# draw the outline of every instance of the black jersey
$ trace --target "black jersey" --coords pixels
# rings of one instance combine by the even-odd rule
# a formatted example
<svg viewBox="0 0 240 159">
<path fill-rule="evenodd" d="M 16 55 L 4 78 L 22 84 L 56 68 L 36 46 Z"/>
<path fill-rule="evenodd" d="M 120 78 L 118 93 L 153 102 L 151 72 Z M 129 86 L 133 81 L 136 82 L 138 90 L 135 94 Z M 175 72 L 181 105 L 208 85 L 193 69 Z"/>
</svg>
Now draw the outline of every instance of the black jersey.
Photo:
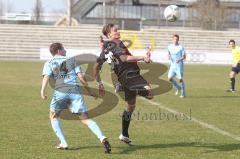
<svg viewBox="0 0 240 159">
<path fill-rule="evenodd" d="M 100 55 L 97 60 L 97 61 L 101 66 L 106 60 L 110 65 L 111 63 L 112 68 L 117 76 L 119 81 L 121 84 L 125 84 L 128 80 L 128 77 L 131 76 L 136 76 L 140 75 L 140 70 L 137 64 L 137 62 L 123 62 L 120 58 L 121 55 L 127 55 L 132 56 L 130 52 L 129 52 L 127 48 L 123 43 L 123 42 L 119 40 L 114 40 L 116 41 L 104 41 L 104 43 L 102 51 Z"/>
</svg>

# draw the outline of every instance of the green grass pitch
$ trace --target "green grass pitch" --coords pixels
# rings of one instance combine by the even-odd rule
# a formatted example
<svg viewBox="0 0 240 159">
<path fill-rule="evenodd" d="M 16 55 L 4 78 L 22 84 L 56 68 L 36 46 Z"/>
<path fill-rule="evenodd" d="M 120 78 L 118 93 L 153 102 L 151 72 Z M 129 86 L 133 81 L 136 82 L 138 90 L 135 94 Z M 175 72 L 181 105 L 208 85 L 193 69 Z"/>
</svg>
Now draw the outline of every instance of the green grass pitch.
<svg viewBox="0 0 240 159">
<path fill-rule="evenodd" d="M 48 101 L 42 101 L 40 98 L 41 74 L 43 62 L 4 61 L 0 61 L 0 153 L 0 159 L 18 159 L 49 158 L 47 159 L 103 158 L 126 159 L 124 158 L 139 159 L 143 158 L 156 159 L 220 159 L 232 159 L 239 158 L 240 154 L 240 141 L 236 139 L 212 130 L 203 126 L 189 118 L 184 120 L 181 118 L 176 119 L 163 117 L 158 119 L 148 117 L 152 113 L 160 112 L 163 114 L 171 115 L 171 113 L 158 106 L 138 98 L 135 114 L 130 129 L 130 134 L 135 146 L 130 147 L 117 140 L 121 130 L 121 124 L 120 115 L 125 107 L 125 103 L 121 98 L 118 105 L 111 111 L 95 118 L 103 131 L 108 136 L 112 146 L 112 154 L 104 154 L 102 146 L 93 134 L 91 134 L 87 127 L 78 121 L 71 121 L 63 120 L 62 124 L 70 148 L 67 152 L 54 149 L 57 139 L 51 128 L 48 116 L 50 99 L 51 99 L 51 88 L 48 89 Z M 227 93 L 226 90 L 229 86 L 228 74 L 230 70 L 230 66 L 190 65 L 186 65 L 185 73 L 187 98 L 181 99 L 175 95 L 173 90 L 167 93 L 155 97 L 153 101 L 171 109 L 189 115 L 193 118 L 221 129 L 225 132 L 240 136 L 240 93 Z M 106 81 L 110 83 L 109 70 L 105 65 L 101 76 Z M 86 101 L 91 109 L 98 103 L 100 99 L 96 101 L 92 98 L 86 97 Z M 105 86 L 106 90 L 113 92 L 113 88 Z M 240 83 L 237 76 L 237 89 L 240 89 Z M 166 80 L 167 72 L 161 78 Z M 91 83 L 91 85 L 96 85 L 96 83 Z"/>
</svg>

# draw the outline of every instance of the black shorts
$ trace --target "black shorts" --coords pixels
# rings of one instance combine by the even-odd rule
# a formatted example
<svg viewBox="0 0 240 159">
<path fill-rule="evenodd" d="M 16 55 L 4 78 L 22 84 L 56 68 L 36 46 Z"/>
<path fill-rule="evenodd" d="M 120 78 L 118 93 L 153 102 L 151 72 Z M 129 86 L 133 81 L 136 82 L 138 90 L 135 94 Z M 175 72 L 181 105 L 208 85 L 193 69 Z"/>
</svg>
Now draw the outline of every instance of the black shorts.
<svg viewBox="0 0 240 159">
<path fill-rule="evenodd" d="M 238 63 L 236 67 L 232 67 L 232 71 L 238 74 L 240 71 L 240 63 Z"/>
<path fill-rule="evenodd" d="M 149 95 L 149 90 L 145 87 L 149 87 L 149 85 L 147 81 L 140 75 L 137 75 L 137 76 L 130 78 L 128 78 L 128 81 L 122 84 L 122 85 L 124 89 L 125 97 L 125 101 L 127 101 L 131 100 L 137 96 L 138 95 L 145 97 Z"/>
</svg>

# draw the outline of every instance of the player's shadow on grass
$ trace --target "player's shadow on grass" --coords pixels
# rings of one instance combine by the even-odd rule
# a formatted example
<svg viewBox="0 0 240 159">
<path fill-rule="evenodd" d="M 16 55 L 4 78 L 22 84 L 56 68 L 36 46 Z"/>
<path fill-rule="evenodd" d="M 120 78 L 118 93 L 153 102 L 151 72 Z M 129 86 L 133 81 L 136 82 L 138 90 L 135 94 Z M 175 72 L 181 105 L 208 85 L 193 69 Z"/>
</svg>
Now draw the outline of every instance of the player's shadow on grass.
<svg viewBox="0 0 240 159">
<path fill-rule="evenodd" d="M 172 148 L 181 147 L 193 147 L 198 143 L 191 142 L 193 143 L 181 143 L 165 144 L 161 144 L 145 145 L 135 145 L 126 147 L 122 147 L 123 149 L 124 150 L 119 153 L 121 154 L 128 154 L 138 150 L 156 149 Z"/>
<path fill-rule="evenodd" d="M 179 148 L 185 148 L 183 147 L 189 148 L 187 147 L 196 148 L 201 148 L 206 149 L 204 153 L 209 153 L 229 151 L 240 150 L 240 144 L 225 144 L 221 145 L 213 143 L 203 143 L 195 142 L 192 142 L 188 143 L 179 143 L 165 144 L 161 144 L 143 145 L 138 145 L 128 146 L 124 144 L 123 146 L 117 147 L 113 145 L 112 146 L 112 154 L 128 154 L 136 152 L 134 151 L 143 150 L 154 149 Z M 70 151 L 79 151 L 87 149 L 102 149 L 102 145 L 88 145 L 90 146 L 85 146 L 71 147 L 67 150 Z M 116 149 L 122 149 L 122 151 L 120 152 L 115 152 L 119 150 Z"/>
<path fill-rule="evenodd" d="M 211 144 L 207 145 L 203 145 L 198 147 L 206 148 L 211 149 L 205 152 L 208 153 L 209 153 L 221 151 L 229 151 L 240 150 L 240 144 L 232 144 L 220 145 L 214 144 Z"/>
<path fill-rule="evenodd" d="M 81 150 L 79 151 L 86 149 L 100 148 L 102 149 L 102 147 L 100 144 L 99 146 L 97 145 L 95 146 L 85 146 L 73 147 L 69 147 L 68 151 L 76 151 Z"/>
<path fill-rule="evenodd" d="M 122 154 L 127 154 L 132 153 L 135 151 L 139 150 L 156 149 L 174 148 L 180 147 L 178 148 L 189 147 L 201 148 L 208 149 L 204 152 L 207 153 L 211 153 L 221 151 L 227 151 L 240 150 L 240 144 L 228 144 L 224 145 L 210 144 L 200 143 L 194 142 L 190 142 L 192 143 L 180 143 L 166 144 L 162 144 L 144 145 L 136 145 L 125 147 L 121 147 L 123 150 L 119 153 Z"/>
<path fill-rule="evenodd" d="M 240 98 L 240 96 L 225 96 L 219 95 L 221 96 L 214 95 L 216 96 L 187 96 L 187 98 L 191 98 L 202 99 L 200 98 L 204 99 L 208 99 L 207 98 L 209 99 L 220 98 Z"/>
</svg>

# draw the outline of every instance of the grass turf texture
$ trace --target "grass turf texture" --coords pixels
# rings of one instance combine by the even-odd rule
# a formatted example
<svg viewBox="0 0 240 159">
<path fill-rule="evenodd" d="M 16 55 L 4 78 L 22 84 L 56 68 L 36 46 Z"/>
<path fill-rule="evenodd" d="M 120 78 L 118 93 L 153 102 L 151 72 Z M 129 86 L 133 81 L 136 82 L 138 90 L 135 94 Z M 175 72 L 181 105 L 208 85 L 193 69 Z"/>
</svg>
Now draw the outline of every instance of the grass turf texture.
<svg viewBox="0 0 240 159">
<path fill-rule="evenodd" d="M 40 98 L 41 74 L 43 62 L 1 61 L 0 66 L 1 81 L 0 86 L 0 159 L 21 158 L 51 158 L 55 159 L 68 158 L 117 158 L 129 158 L 133 159 L 146 158 L 157 159 L 161 158 L 174 159 L 178 159 L 182 158 L 187 159 L 211 159 L 231 159 L 238 158 L 240 154 L 240 145 L 238 141 L 203 127 L 196 123 L 190 120 L 177 120 L 164 118 L 156 120 L 149 120 L 149 114 L 159 112 L 167 114 L 168 112 L 140 99 L 137 100 L 137 107 L 130 128 L 130 134 L 135 146 L 130 147 L 118 141 L 118 137 L 121 131 L 121 122 L 120 115 L 125 107 L 125 102 L 121 99 L 118 105 L 111 111 L 95 118 L 103 131 L 108 136 L 112 146 L 112 154 L 108 155 L 103 153 L 103 147 L 93 134 L 82 124 L 78 121 L 68 121 L 64 120 L 62 123 L 65 134 L 70 147 L 69 151 L 60 151 L 53 148 L 57 142 L 56 137 L 52 130 L 48 117 L 49 105 L 51 97 L 51 89 L 48 90 L 48 100 L 43 102 Z M 189 115 L 191 109 L 191 116 L 205 122 L 213 125 L 233 134 L 240 136 L 239 122 L 240 118 L 239 101 L 239 92 L 233 94 L 225 91 L 229 86 L 228 74 L 230 69 L 230 66 L 219 66 L 187 65 L 185 72 L 187 98 L 181 99 L 175 95 L 173 90 L 165 94 L 155 97 L 154 102 L 158 102 L 170 108 L 185 113 Z M 106 81 L 110 83 L 109 70 L 105 65 L 102 74 L 102 78 Z M 86 101 L 90 108 L 93 108 L 99 101 L 86 96 Z M 237 76 L 237 81 L 236 85 L 238 90 L 240 84 Z M 113 92 L 113 88 L 105 86 L 106 89 Z M 166 72 L 161 78 L 166 79 Z M 138 112 L 141 116 L 136 116 Z"/>
</svg>

